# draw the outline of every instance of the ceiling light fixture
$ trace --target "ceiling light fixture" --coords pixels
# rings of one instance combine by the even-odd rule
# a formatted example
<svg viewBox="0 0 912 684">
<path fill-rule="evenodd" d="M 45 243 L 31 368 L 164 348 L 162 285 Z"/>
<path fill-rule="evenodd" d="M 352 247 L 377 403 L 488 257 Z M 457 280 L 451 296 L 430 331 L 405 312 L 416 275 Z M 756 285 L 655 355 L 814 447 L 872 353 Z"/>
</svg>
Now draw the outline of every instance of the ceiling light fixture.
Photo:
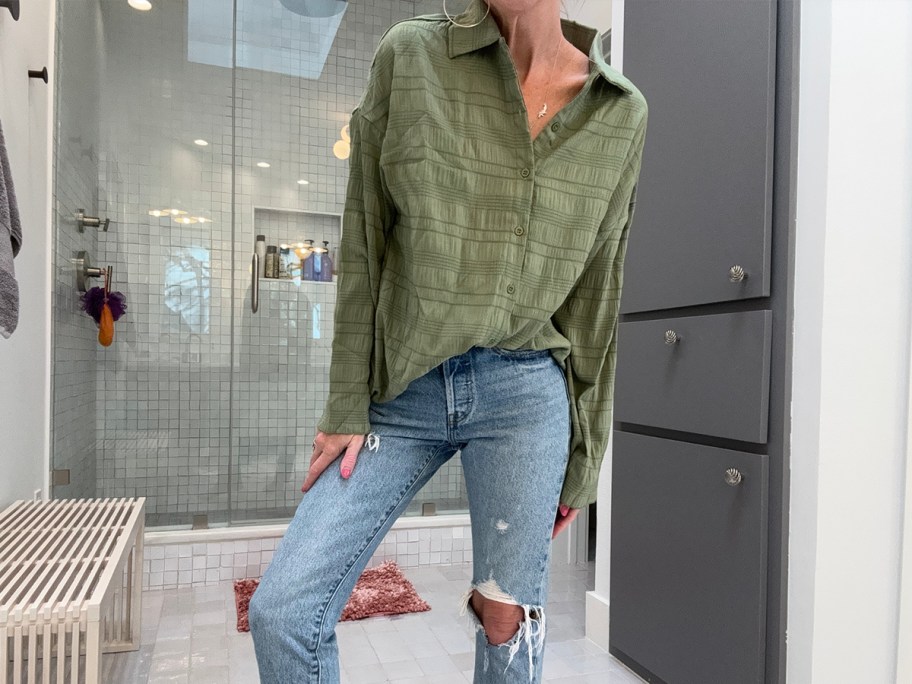
<svg viewBox="0 0 912 684">
<path fill-rule="evenodd" d="M 266 162 L 258 162 L 257 165 L 258 167 L 263 168 L 269 168 L 270 166 L 270 164 Z"/>
<path fill-rule="evenodd" d="M 129 6 L 137 10 L 142 11 L 147 11 L 151 10 L 152 6 L 150 0 L 128 0 Z"/>
<path fill-rule="evenodd" d="M 207 146 L 209 145 L 208 141 L 207 141 L 203 139 L 197 139 L 193 141 L 195 142 L 194 143 L 199 146 Z"/>
<path fill-rule="evenodd" d="M 333 148 L 333 152 L 336 157 L 341 160 L 349 159 L 350 151 L 350 144 L 344 140 L 339 140 L 335 142 Z"/>
<path fill-rule="evenodd" d="M 299 179 L 297 182 L 297 184 L 302 185 L 309 185 L 309 181 L 308 181 L 304 179 Z"/>
</svg>

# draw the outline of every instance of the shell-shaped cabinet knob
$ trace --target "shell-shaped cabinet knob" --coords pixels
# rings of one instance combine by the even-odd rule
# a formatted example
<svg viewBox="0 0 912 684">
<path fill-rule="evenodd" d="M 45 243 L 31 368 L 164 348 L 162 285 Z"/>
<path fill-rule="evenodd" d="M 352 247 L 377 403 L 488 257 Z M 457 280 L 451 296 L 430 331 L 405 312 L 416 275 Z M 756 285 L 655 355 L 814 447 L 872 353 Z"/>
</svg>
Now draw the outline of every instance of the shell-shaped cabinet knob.
<svg viewBox="0 0 912 684">
<path fill-rule="evenodd" d="M 741 282 L 747 278 L 747 273 L 742 266 L 738 265 L 733 265 L 729 271 L 729 278 L 731 282 Z"/>
<path fill-rule="evenodd" d="M 743 477 L 741 473 L 738 469 L 734 468 L 730 468 L 725 471 L 724 481 L 727 485 L 731 486 L 735 486 L 739 485 L 743 481 Z"/>
<path fill-rule="evenodd" d="M 666 345 L 672 345 L 680 342 L 682 338 L 676 331 L 672 330 L 666 330 L 664 337 Z"/>
</svg>

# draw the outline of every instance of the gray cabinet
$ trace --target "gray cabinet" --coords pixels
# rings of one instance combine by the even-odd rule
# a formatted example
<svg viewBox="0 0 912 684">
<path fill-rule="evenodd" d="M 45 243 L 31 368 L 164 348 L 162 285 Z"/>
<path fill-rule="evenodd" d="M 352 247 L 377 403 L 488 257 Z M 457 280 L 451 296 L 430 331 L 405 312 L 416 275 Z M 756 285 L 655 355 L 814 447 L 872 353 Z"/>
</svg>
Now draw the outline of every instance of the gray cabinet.
<svg viewBox="0 0 912 684">
<path fill-rule="evenodd" d="M 614 436 L 612 498 L 610 627 L 612 651 L 640 663 L 648 663 L 648 671 L 671 684 L 756 684 L 764 682 L 768 457 L 618 431 Z"/>
<path fill-rule="evenodd" d="M 767 435 L 771 332 L 771 312 L 762 310 L 620 323 L 618 335 L 618 363 L 615 383 L 615 418 L 618 422 L 640 424 L 758 443 L 765 443 Z"/>
<path fill-rule="evenodd" d="M 776 0 L 630 0 L 625 3 L 624 73 L 641 89 L 649 104 L 649 122 L 634 222 L 629 239 L 621 314 L 764 296 L 770 295 L 770 250 L 771 246 Z M 740 280 L 730 269 L 739 265 L 748 276 Z"/>
<path fill-rule="evenodd" d="M 623 72 L 642 90 L 649 104 L 649 125 L 624 271 L 614 401 L 609 650 L 648 681 L 672 684 L 780 684 L 785 681 L 785 618 L 787 562 L 790 308 L 796 154 L 794 140 L 798 4 L 767 0 L 625 0 Z M 724 481 L 730 467 L 743 476 L 736 485 Z"/>
</svg>

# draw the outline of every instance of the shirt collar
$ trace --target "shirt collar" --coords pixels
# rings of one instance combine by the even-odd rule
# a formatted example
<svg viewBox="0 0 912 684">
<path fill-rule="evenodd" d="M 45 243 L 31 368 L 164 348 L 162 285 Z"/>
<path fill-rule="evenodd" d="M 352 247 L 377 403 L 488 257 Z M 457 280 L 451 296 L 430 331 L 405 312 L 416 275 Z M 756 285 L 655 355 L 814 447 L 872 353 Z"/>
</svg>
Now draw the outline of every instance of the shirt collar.
<svg viewBox="0 0 912 684">
<path fill-rule="evenodd" d="M 587 53 L 601 75 L 608 81 L 628 94 L 633 92 L 633 85 L 629 80 L 607 63 L 602 50 L 602 35 L 594 28 L 583 25 L 571 20 L 561 18 L 561 25 L 564 37 L 578 48 Z M 485 47 L 497 41 L 502 36 L 499 27 L 493 16 L 489 13 L 479 25 L 468 28 L 451 24 L 448 28 L 448 47 L 449 57 L 453 58 Z M 456 19 L 461 22 L 468 23 L 476 22 L 484 4 L 483 0 L 473 0 L 472 5 Z"/>
</svg>

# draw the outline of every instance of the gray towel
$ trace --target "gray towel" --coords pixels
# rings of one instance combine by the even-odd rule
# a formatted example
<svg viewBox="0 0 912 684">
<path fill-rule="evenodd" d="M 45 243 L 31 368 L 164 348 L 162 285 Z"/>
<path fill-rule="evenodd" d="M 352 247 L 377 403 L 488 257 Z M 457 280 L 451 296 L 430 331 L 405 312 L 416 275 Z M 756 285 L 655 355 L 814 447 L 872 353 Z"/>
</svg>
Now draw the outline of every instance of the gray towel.
<svg viewBox="0 0 912 684">
<path fill-rule="evenodd" d="M 20 250 L 22 239 L 20 221 L 2 127 L 0 125 L 0 337 L 9 338 L 17 327 L 19 314 L 19 290 L 15 275 L 13 260 Z"/>
</svg>

